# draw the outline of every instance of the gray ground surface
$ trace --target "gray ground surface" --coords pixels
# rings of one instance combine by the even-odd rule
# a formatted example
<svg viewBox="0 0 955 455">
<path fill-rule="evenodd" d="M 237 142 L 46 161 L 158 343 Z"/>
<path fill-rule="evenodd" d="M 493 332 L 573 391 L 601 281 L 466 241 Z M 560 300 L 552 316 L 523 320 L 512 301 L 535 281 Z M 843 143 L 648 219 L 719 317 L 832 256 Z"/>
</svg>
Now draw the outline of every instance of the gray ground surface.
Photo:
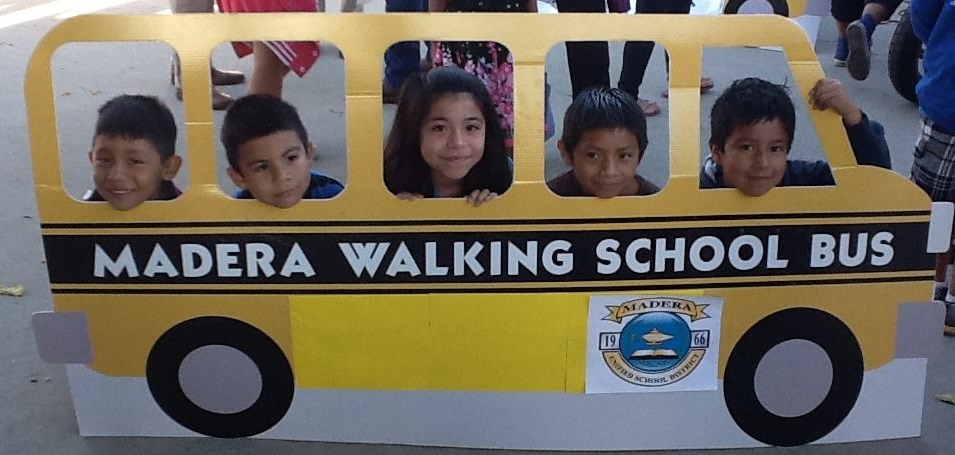
<svg viewBox="0 0 955 455">
<path fill-rule="evenodd" d="M 7 195 L 0 204 L 0 284 L 23 284 L 28 292 L 21 298 L 0 296 L 0 437 L 0 454 L 73 454 L 306 453 L 470 453 L 484 452 L 449 449 L 289 442 L 284 441 L 138 438 L 87 438 L 79 437 L 62 366 L 46 365 L 37 358 L 29 322 L 31 313 L 50 308 L 51 296 L 42 253 L 31 172 L 22 87 L 27 60 L 36 42 L 67 10 L 88 3 L 76 1 L 0 0 L 0 81 L 0 149 L 5 165 L 0 167 L 0 193 Z M 86 158 L 95 108 L 120 92 L 152 93 L 161 97 L 182 116 L 168 79 L 169 52 L 160 44 L 123 44 L 91 47 L 77 45 L 62 49 L 55 58 L 55 90 L 66 187 L 77 197 L 91 182 Z M 917 108 L 893 92 L 886 69 L 887 45 L 895 24 L 881 27 L 876 31 L 872 74 L 866 82 L 852 81 L 843 69 L 831 66 L 834 32 L 831 19 L 825 19 L 816 48 L 826 73 L 843 81 L 860 106 L 885 125 L 895 170 L 907 174 L 918 125 Z M 887 454 L 892 453 L 933 454 L 952 453 L 955 442 L 955 408 L 933 400 L 933 394 L 955 391 L 955 340 L 946 338 L 940 355 L 930 361 L 922 436 L 916 439 L 784 449 L 717 450 L 709 453 Z M 285 96 L 299 106 L 320 153 L 317 166 L 338 177 L 344 177 L 343 63 L 331 47 L 306 79 L 288 78 Z M 716 80 L 718 90 L 733 78 L 756 74 L 783 82 L 787 77 L 778 64 L 784 61 L 780 54 L 758 48 L 706 51 L 703 71 Z M 661 102 L 665 114 L 650 120 L 651 146 L 641 172 L 647 175 L 666 175 L 667 106 L 658 93 L 666 86 L 662 53 L 657 49 L 642 92 Z M 569 103 L 569 85 L 563 50 L 557 47 L 548 60 L 554 112 L 561 113 Z M 105 11 L 124 13 L 154 13 L 169 7 L 163 0 L 114 0 L 97 2 L 112 6 Z M 249 59 L 237 61 L 227 46 L 220 47 L 214 58 L 221 67 L 251 70 Z M 794 148 L 799 156 L 818 156 L 818 143 L 800 138 Z M 548 175 L 554 175 L 561 170 L 553 139 L 549 142 Z M 618 71 L 620 46 L 614 46 L 614 72 Z M 702 112 L 707 113 L 715 95 L 706 95 Z M 234 189 L 222 171 L 221 182 L 225 191 Z M 810 128 L 802 113 L 797 132 Z M 244 86 L 225 89 L 236 96 L 242 94 Z M 393 107 L 385 107 L 386 120 L 393 115 Z M 745 72 L 734 62 L 746 60 Z M 187 180 L 189 172 L 182 172 L 180 184 Z M 369 10 L 381 9 L 379 0 Z M 704 121 L 703 140 L 709 135 Z"/>
</svg>

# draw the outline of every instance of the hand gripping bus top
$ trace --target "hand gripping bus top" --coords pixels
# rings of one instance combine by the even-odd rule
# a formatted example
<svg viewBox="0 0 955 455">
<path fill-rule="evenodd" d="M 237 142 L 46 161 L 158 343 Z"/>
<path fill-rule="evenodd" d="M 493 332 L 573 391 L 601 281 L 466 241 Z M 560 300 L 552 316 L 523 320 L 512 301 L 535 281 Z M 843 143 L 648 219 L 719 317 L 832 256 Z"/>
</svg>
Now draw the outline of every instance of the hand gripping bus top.
<svg viewBox="0 0 955 455">
<path fill-rule="evenodd" d="M 782 46 L 802 101 L 823 72 L 800 26 L 779 16 L 695 16 L 415 14 L 338 15 L 276 14 L 75 17 L 58 24 L 38 45 L 27 70 L 25 88 L 36 191 L 54 299 L 52 310 L 33 319 L 42 357 L 50 361 L 86 363 L 68 367 L 83 434 L 130 435 L 129 422 L 144 422 L 135 434 L 251 436 L 314 440 L 536 449 L 623 449 L 792 445 L 918 435 L 927 349 L 940 325 L 937 308 L 921 302 L 929 295 L 933 261 L 925 251 L 941 251 L 950 235 L 952 205 L 932 205 L 923 192 L 898 173 L 856 164 L 837 114 L 812 110 L 809 114 L 838 185 L 828 187 L 780 188 L 754 199 L 730 189 L 700 190 L 700 72 L 704 47 Z M 282 209 L 231 198 L 218 189 L 208 67 L 211 50 L 225 41 L 317 40 L 334 42 L 346 56 L 347 187 L 337 198 Z M 496 40 L 509 48 L 514 57 L 514 185 L 500 198 L 477 209 L 454 200 L 398 201 L 382 182 L 381 56 L 391 43 L 411 40 Z M 66 42 L 154 41 L 167 41 L 181 57 L 190 186 L 174 201 L 150 201 L 125 213 L 72 199 L 62 187 L 50 58 Z M 647 198 L 557 198 L 544 184 L 544 62 L 549 49 L 567 40 L 649 40 L 665 45 L 670 55 L 670 138 L 670 175 L 662 192 Z M 703 295 L 723 301 L 714 391 L 585 395 L 588 303 L 595 295 Z M 614 242 L 674 248 L 675 242 L 759 241 L 794 256 L 774 259 L 777 267 L 694 269 L 667 265 L 643 274 L 638 256 L 612 273 L 598 273 L 586 255 L 603 236 Z M 170 274 L 189 253 L 232 264 L 253 246 L 310 263 L 309 273 L 264 275 Z M 465 260 L 471 250 L 541 254 L 516 264 L 467 265 L 459 275 L 425 257 L 431 247 Z M 784 388 L 785 379 L 809 370 L 826 372 L 832 380 Z M 169 264 L 164 275 L 145 274 L 146 263 L 157 250 Z M 354 257 L 379 250 L 386 259 L 373 269 Z M 144 377 L 149 397 L 101 402 L 113 393 L 143 393 Z M 409 261 L 395 260 L 396 251 L 409 253 L 425 272 L 412 275 Z M 886 397 L 893 397 L 893 413 L 875 412 Z M 790 369 L 797 357 L 818 368 Z M 152 398 L 159 407 L 129 408 Z M 633 421 L 634 414 L 654 416 L 651 423 Z M 893 197 L 869 197 L 871 187 Z"/>
</svg>

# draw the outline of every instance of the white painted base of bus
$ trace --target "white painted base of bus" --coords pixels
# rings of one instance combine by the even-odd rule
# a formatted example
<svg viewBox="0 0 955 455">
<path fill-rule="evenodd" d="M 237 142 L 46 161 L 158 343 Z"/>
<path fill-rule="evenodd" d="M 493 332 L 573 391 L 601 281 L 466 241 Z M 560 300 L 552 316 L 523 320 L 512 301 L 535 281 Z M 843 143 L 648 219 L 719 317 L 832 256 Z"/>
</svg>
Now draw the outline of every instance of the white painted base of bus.
<svg viewBox="0 0 955 455">
<path fill-rule="evenodd" d="M 729 415 L 721 391 L 638 394 L 486 393 L 422 391 L 406 392 L 381 391 L 297 390 L 289 413 L 274 427 L 257 438 L 487 448 L 582 450 L 611 450 L 755 447 L 763 445 L 740 430 Z M 107 377 L 80 365 L 66 365 L 81 435 L 88 436 L 155 436 L 200 437 L 171 420 L 154 402 L 143 378 Z M 926 359 L 899 359 L 866 374 L 859 400 L 843 424 L 816 443 L 829 443 L 913 437 L 920 435 L 926 367 Z"/>
</svg>

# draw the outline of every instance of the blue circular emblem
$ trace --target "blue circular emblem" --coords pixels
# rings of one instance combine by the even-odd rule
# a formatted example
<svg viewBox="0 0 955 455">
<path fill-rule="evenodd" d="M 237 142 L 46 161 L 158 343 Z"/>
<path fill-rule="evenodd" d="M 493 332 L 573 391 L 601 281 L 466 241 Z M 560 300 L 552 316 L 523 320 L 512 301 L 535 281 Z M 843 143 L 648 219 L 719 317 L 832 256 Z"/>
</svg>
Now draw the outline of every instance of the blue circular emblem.
<svg viewBox="0 0 955 455">
<path fill-rule="evenodd" d="M 630 320 L 621 331 L 619 347 L 622 356 L 633 368 L 646 373 L 661 373 L 673 368 L 679 364 L 689 351 L 691 336 L 689 327 L 683 318 L 668 312 L 651 312 L 639 315 Z"/>
</svg>

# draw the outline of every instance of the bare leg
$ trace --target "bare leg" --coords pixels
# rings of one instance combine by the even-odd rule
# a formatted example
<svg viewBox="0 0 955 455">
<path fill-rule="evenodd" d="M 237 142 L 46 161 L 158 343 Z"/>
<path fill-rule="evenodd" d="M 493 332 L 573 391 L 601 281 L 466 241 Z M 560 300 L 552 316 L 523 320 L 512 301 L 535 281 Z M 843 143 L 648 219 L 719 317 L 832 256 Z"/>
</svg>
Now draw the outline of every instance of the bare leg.
<svg viewBox="0 0 955 455">
<path fill-rule="evenodd" d="M 267 46 L 264 42 L 254 42 L 253 49 L 254 64 L 250 84 L 249 94 L 266 94 L 281 97 L 283 88 L 283 81 L 285 76 L 289 70 Z"/>
<path fill-rule="evenodd" d="M 344 13 L 347 12 L 363 12 L 363 6 L 359 6 L 357 3 L 357 0 L 343 0 L 341 4 L 340 11 Z"/>
</svg>

